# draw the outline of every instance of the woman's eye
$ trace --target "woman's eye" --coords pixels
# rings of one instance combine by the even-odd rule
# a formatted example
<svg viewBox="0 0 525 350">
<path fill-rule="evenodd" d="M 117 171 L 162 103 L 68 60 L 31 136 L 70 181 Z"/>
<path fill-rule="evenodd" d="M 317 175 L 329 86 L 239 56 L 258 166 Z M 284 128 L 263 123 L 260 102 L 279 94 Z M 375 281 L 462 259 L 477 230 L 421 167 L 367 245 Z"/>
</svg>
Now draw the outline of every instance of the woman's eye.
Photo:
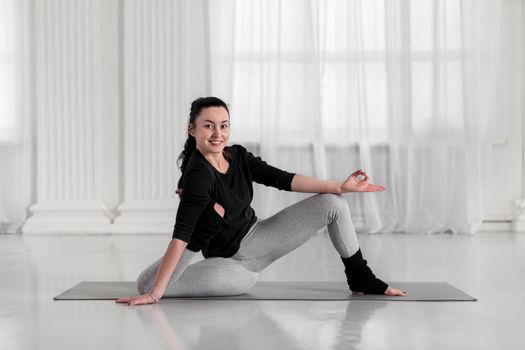
<svg viewBox="0 0 525 350">
<path fill-rule="evenodd" d="M 224 129 L 226 129 L 230 126 L 226 125 L 222 125 L 223 130 Z"/>
</svg>

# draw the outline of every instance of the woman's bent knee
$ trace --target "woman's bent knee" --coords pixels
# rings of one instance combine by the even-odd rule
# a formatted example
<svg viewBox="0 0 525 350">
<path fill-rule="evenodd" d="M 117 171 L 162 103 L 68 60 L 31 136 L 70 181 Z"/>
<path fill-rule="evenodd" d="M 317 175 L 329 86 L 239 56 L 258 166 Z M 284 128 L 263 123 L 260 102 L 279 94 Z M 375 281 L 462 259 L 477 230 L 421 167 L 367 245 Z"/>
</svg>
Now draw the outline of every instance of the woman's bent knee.
<svg viewBox="0 0 525 350">
<path fill-rule="evenodd" d="M 250 274 L 245 278 L 241 287 L 242 293 L 239 294 L 243 294 L 245 293 L 254 287 L 257 281 L 258 281 L 259 273 L 250 271 Z"/>
<path fill-rule="evenodd" d="M 257 282 L 259 273 L 251 271 L 241 266 L 237 262 L 233 262 L 229 259 L 219 258 L 210 258 L 189 266 L 175 283 L 168 285 L 165 295 L 172 297 L 203 297 L 242 295 L 253 287 Z"/>
<path fill-rule="evenodd" d="M 152 289 L 154 281 L 153 280 L 150 272 L 148 268 L 139 275 L 136 281 L 136 285 L 137 289 L 140 294 L 144 294 L 148 292 Z"/>
<path fill-rule="evenodd" d="M 145 294 L 147 291 L 145 280 L 143 276 L 143 274 L 140 274 L 136 281 L 136 285 L 137 289 L 140 294 Z"/>
<path fill-rule="evenodd" d="M 348 204 L 346 200 L 341 194 L 331 193 L 324 193 L 316 195 L 319 196 L 319 200 L 322 201 L 322 205 L 325 207 L 348 207 Z"/>
<path fill-rule="evenodd" d="M 224 266 L 220 269 L 213 271 L 211 276 L 207 276 L 205 284 L 206 285 L 205 289 L 213 295 L 221 296 L 236 295 L 240 295 L 245 293 L 255 285 L 260 273 L 251 271 L 237 264 L 233 264 Z"/>
</svg>

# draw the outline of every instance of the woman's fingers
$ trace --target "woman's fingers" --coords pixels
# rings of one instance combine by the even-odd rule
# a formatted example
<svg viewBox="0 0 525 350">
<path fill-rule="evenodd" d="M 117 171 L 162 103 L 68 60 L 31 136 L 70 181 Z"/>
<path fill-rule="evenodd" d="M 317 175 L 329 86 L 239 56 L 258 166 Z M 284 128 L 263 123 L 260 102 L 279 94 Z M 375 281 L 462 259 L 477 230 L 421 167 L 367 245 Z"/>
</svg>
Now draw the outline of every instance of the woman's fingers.
<svg viewBox="0 0 525 350">
<path fill-rule="evenodd" d="M 373 184 L 362 183 L 357 185 L 357 192 L 370 192 L 383 191 L 385 190 L 384 186 L 377 185 Z"/>
<path fill-rule="evenodd" d="M 149 304 L 154 303 L 154 300 L 147 294 L 145 295 L 144 295 L 129 297 L 118 298 L 115 303 L 126 303 L 129 305 L 138 305 Z"/>
<path fill-rule="evenodd" d="M 371 191 L 384 191 L 384 186 L 377 185 L 371 184 L 369 184 L 368 190 Z"/>
<path fill-rule="evenodd" d="M 128 305 L 137 305 L 152 304 L 156 302 L 152 297 L 151 295 L 147 294 L 143 295 L 142 295 L 128 302 Z"/>
<path fill-rule="evenodd" d="M 127 304 L 130 305 L 140 305 L 146 304 L 150 303 L 148 302 L 142 298 L 138 298 L 133 300 L 132 300 Z"/>
<path fill-rule="evenodd" d="M 368 181 L 370 178 L 368 174 L 364 171 L 360 169 L 358 170 L 356 170 L 353 174 L 352 172 L 351 176 L 355 176 L 358 181 Z M 358 176 L 360 175 L 364 176 L 364 179 L 361 180 L 357 179 L 357 175 Z"/>
<path fill-rule="evenodd" d="M 355 171 L 350 175 L 357 178 L 357 176 L 361 175 L 363 172 L 362 170 L 357 170 Z"/>
<path fill-rule="evenodd" d="M 348 179 L 344 183 L 343 190 L 347 192 L 349 191 L 356 192 L 369 192 L 384 191 L 385 187 L 384 186 L 367 183 L 370 177 L 364 170 L 359 169 L 352 173 Z M 365 178 L 359 180 L 358 176 L 360 175 Z"/>
<path fill-rule="evenodd" d="M 122 297 L 117 299 L 116 302 L 119 303 L 127 303 L 136 298 L 140 296 L 133 296 L 131 297 Z"/>
<path fill-rule="evenodd" d="M 361 175 L 365 173 L 363 170 L 360 169 L 355 171 L 350 175 L 352 176 L 356 176 Z"/>
</svg>

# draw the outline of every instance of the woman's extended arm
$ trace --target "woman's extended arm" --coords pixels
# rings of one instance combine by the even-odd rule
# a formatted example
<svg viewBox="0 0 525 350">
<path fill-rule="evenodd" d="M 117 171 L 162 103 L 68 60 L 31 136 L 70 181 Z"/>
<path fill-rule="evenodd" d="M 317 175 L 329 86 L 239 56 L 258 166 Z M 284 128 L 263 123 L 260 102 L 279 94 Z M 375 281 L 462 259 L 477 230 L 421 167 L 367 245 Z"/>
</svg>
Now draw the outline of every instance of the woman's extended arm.
<svg viewBox="0 0 525 350">
<path fill-rule="evenodd" d="M 384 191 L 384 186 L 380 186 L 368 183 L 369 176 L 363 170 L 357 170 L 347 178 L 344 182 L 330 181 L 323 180 L 299 174 L 295 174 L 292 180 L 291 186 L 292 192 L 323 193 L 335 193 L 339 194 L 349 192 L 367 192 Z M 364 179 L 359 180 L 358 175 L 364 176 Z"/>
<path fill-rule="evenodd" d="M 161 298 L 172 275 L 179 261 L 181 256 L 185 249 L 188 243 L 182 240 L 176 238 L 171 240 L 169 245 L 165 253 L 162 261 L 157 272 L 154 286 L 150 292 L 157 300 Z"/>
<path fill-rule="evenodd" d="M 176 238 L 171 240 L 169 245 L 164 255 L 156 276 L 155 285 L 149 293 L 143 295 L 131 297 L 121 298 L 117 299 L 116 303 L 127 303 L 130 305 L 150 304 L 155 302 L 161 298 L 172 275 L 179 261 L 181 256 L 187 245 L 187 242 Z"/>
<path fill-rule="evenodd" d="M 292 180 L 291 187 L 293 192 L 320 193 L 342 193 L 342 183 L 335 181 L 328 181 L 315 178 L 300 174 L 296 173 Z"/>
</svg>

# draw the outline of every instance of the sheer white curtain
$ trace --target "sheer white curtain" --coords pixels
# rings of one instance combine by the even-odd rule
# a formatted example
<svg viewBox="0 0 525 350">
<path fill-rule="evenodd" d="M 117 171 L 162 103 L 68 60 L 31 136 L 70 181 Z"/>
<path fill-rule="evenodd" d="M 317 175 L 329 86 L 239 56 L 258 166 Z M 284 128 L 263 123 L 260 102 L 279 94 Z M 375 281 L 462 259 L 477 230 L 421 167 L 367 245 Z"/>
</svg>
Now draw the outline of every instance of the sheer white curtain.
<svg viewBox="0 0 525 350">
<path fill-rule="evenodd" d="M 30 32 L 31 0 L 0 0 L 0 166 L 0 233 L 16 233 L 26 218 L 26 210 L 31 202 L 31 190 L 32 186 L 31 171 L 31 131 L 32 99 L 31 75 Z"/>
<path fill-rule="evenodd" d="M 220 0 L 209 2 L 208 13 L 212 94 L 223 97 L 232 104 L 232 141 L 246 144 L 270 163 L 287 170 L 334 180 L 343 180 L 356 169 L 363 169 L 371 175 L 373 183 L 384 185 L 387 191 L 379 193 L 354 193 L 345 195 L 361 232 L 382 232 L 401 231 L 414 233 L 451 232 L 474 233 L 482 221 L 482 178 L 489 154 L 487 130 L 491 116 L 496 74 L 499 27 L 499 0 L 343 0 L 337 1 Z M 257 188 L 254 206 L 260 217 L 265 217 L 304 196 Z"/>
</svg>

